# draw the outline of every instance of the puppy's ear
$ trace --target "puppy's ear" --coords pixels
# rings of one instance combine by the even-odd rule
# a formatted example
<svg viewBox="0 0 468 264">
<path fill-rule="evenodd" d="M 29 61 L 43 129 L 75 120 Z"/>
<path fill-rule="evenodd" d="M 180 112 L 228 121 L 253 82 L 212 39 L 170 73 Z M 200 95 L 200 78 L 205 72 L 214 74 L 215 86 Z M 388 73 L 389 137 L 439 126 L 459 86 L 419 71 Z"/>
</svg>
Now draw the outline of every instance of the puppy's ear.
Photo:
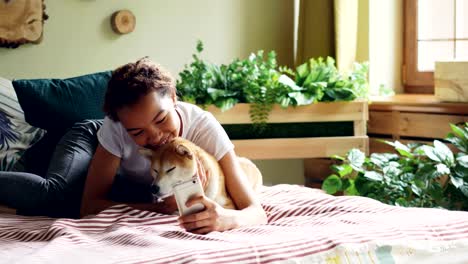
<svg viewBox="0 0 468 264">
<path fill-rule="evenodd" d="M 190 148 L 188 148 L 182 144 L 178 144 L 175 149 L 177 154 L 188 157 L 190 159 L 194 158 L 193 157 L 193 155 L 189 149 Z"/>
<path fill-rule="evenodd" d="M 139 148 L 138 152 L 145 157 L 150 160 L 151 160 L 153 155 L 153 151 L 149 149 L 141 147 L 142 148 Z"/>
</svg>

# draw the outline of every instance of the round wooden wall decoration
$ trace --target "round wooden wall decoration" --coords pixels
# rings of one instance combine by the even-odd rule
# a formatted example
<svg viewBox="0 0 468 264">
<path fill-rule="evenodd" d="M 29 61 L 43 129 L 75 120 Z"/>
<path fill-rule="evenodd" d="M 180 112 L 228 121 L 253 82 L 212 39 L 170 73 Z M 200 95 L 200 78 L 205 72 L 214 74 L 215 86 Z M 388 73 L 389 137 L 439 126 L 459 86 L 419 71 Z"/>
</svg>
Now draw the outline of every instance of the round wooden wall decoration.
<svg viewBox="0 0 468 264">
<path fill-rule="evenodd" d="M 133 31 L 135 27 L 136 21 L 136 19 L 132 12 L 128 10 L 120 10 L 115 12 L 114 12 L 111 17 L 111 23 L 113 31 L 119 34 L 127 34 Z"/>
</svg>

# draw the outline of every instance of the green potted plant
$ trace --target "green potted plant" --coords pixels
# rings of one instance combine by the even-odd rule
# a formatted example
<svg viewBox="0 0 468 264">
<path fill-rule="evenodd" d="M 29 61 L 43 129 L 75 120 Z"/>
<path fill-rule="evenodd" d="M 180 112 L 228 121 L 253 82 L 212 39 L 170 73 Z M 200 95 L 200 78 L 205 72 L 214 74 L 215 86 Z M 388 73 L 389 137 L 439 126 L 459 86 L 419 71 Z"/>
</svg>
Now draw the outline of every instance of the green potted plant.
<svg viewBox="0 0 468 264">
<path fill-rule="evenodd" d="M 445 139 L 454 145 L 458 151 L 455 155 L 446 144 L 437 140 L 431 145 L 412 143 L 406 145 L 397 141 L 393 142 L 382 141 L 394 147 L 397 153 L 374 153 L 367 157 L 361 151 L 351 148 L 346 157 L 334 156 L 342 163 L 338 165 L 332 165 L 332 169 L 337 173 L 328 176 L 323 182 L 322 187 L 328 194 L 343 193 L 347 195 L 358 195 L 372 198 L 388 204 L 403 206 L 420 207 L 438 207 L 456 210 L 468 210 L 468 122 L 459 126 L 450 124 L 452 131 Z"/>
<path fill-rule="evenodd" d="M 202 59 L 203 43 L 198 41 L 193 61 L 180 72 L 177 87 L 181 100 L 197 104 L 212 112 L 225 128 L 231 138 L 235 140 L 251 140 L 247 142 L 234 141 L 238 153 L 254 158 L 289 157 L 287 158 L 327 157 L 331 151 L 343 150 L 347 147 L 353 146 L 364 150 L 367 145 L 367 137 L 364 133 L 356 133 L 353 131 L 364 131 L 367 118 L 367 101 L 354 99 L 367 96 L 367 64 L 356 64 L 355 70 L 351 74 L 346 76 L 339 73 L 332 58 L 311 59 L 298 67 L 295 71 L 277 65 L 276 52 L 270 51 L 266 56 L 261 50 L 244 59 L 235 59 L 229 64 L 217 65 Z M 268 148 L 268 144 L 280 144 L 277 146 L 299 145 L 300 149 L 309 146 L 310 150 L 299 151 L 297 155 L 278 154 L 273 156 L 260 154 L 273 151 Z M 337 137 L 329 144 L 325 145 L 330 147 L 321 151 L 313 150 L 316 145 L 321 147 L 324 139 L 319 137 Z M 253 139 L 277 139 L 276 141 L 253 141 Z M 290 138 L 301 138 L 305 140 L 296 142 Z"/>
<path fill-rule="evenodd" d="M 356 62 L 354 69 L 349 76 L 345 76 L 338 72 L 332 57 L 314 59 L 312 58 L 307 62 L 297 67 L 295 71 L 283 66 L 277 66 L 276 55 L 274 51 L 269 52 L 265 59 L 263 50 L 253 53 L 246 59 L 236 59 L 227 65 L 218 65 L 202 60 L 203 42 L 197 41 L 196 52 L 193 56 L 194 61 L 180 72 L 177 82 L 177 89 L 182 100 L 202 105 L 215 105 L 223 111 L 230 109 L 237 103 L 251 103 L 250 115 L 253 123 L 265 123 L 268 119 L 268 115 L 275 103 L 284 108 L 291 106 L 307 105 L 318 102 L 351 101 L 357 98 L 367 98 L 367 76 L 368 68 L 367 63 L 360 64 Z"/>
</svg>

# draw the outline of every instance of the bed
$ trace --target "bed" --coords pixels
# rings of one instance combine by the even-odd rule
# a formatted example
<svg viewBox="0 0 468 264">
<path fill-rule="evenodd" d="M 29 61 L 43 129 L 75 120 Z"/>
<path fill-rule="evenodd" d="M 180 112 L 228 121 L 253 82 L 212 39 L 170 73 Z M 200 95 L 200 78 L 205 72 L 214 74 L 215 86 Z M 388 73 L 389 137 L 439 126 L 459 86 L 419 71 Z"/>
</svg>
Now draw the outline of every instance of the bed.
<svg viewBox="0 0 468 264">
<path fill-rule="evenodd" d="M 319 190 L 295 185 L 276 185 L 262 188 L 260 198 L 268 216 L 268 224 L 241 228 L 224 232 L 213 232 L 206 235 L 197 235 L 184 231 L 177 223 L 177 217 L 133 209 L 124 204 L 111 207 L 96 215 L 81 219 L 30 217 L 7 214 L 0 214 L 0 263 L 165 263 L 468 263 L 468 213 L 441 209 L 405 208 L 386 205 L 368 198 L 348 196 L 330 196 Z"/>
<path fill-rule="evenodd" d="M 197 235 L 184 231 L 177 223 L 177 217 L 133 209 L 124 204 L 111 207 L 96 215 L 82 219 L 35 217 L 21 216 L 4 212 L 0 214 L 0 263 L 245 263 L 468 263 L 468 213 L 437 209 L 405 208 L 390 206 L 368 198 L 347 196 L 330 196 L 319 190 L 295 185 L 276 185 L 269 187 L 263 187 L 259 195 L 263 206 L 268 216 L 268 224 L 241 228 L 224 232 L 215 232 L 205 235 Z M 16 81 L 15 90 L 9 84 L 10 90 L 18 96 L 24 116 L 21 120 L 48 131 L 46 135 L 61 136 L 60 131 L 80 120 L 102 118 L 101 102 L 110 73 L 102 72 L 63 80 L 45 79 Z M 241 155 L 256 159 L 303 158 L 323 157 L 341 153 L 353 146 L 367 151 L 367 138 L 365 131 L 365 122 L 367 118 L 367 103 L 355 102 L 338 108 L 330 104 L 303 108 L 304 114 L 319 113 L 312 117 L 314 122 L 331 121 L 330 116 L 339 121 L 352 121 L 353 134 L 342 138 L 276 139 L 239 140 L 234 142 Z M 221 116 L 214 113 L 221 123 L 232 122 L 234 117 L 244 118 L 248 115 L 229 111 Z M 290 146 L 295 144 L 299 147 L 293 152 L 286 152 L 282 146 Z M 284 151 L 278 151 L 270 147 L 278 147 Z M 238 124 L 246 121 L 235 119 Z M 41 159 L 40 164 L 49 164 Z M 240 106 L 245 112 L 247 106 Z M 40 154 L 45 157 L 44 153 L 41 149 Z M 300 122 L 305 120 L 288 120 Z M 228 117 L 228 121 L 221 120 Z"/>
</svg>

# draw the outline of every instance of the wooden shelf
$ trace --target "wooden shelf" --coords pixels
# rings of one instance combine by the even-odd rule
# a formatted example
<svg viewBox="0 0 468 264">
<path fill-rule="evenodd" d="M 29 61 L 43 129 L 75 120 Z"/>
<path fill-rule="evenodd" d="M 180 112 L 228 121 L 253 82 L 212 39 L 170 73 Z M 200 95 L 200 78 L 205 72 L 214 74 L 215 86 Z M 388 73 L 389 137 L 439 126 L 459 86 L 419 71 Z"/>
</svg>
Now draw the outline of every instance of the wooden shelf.
<svg viewBox="0 0 468 264">
<path fill-rule="evenodd" d="M 388 97 L 376 96 L 370 98 L 369 111 L 392 111 L 411 112 L 426 113 L 449 114 L 455 114 L 468 115 L 468 103 L 463 103 L 443 102 L 437 99 L 434 95 L 420 94 L 399 94 L 397 95 Z"/>
<path fill-rule="evenodd" d="M 369 106 L 369 113 L 368 132 L 371 136 L 370 141 L 370 152 L 387 152 L 392 149 L 382 143 L 375 141 L 376 138 L 381 138 L 388 140 L 398 140 L 402 142 L 407 142 L 416 141 L 424 143 L 430 143 L 435 139 L 444 139 L 451 130 L 449 124 L 456 123 L 468 122 L 468 103 L 464 103 L 442 102 L 433 95 L 402 94 L 389 97 L 372 97 Z"/>
</svg>

